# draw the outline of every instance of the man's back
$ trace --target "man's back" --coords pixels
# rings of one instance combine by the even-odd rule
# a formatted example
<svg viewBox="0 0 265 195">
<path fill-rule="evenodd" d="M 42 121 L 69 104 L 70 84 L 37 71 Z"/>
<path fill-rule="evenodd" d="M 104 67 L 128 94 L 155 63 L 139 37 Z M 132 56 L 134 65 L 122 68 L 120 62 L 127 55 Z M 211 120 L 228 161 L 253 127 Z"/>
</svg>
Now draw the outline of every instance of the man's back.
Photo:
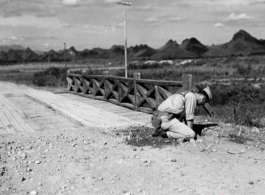
<svg viewBox="0 0 265 195">
<path fill-rule="evenodd" d="M 158 110 L 163 112 L 167 112 L 171 113 L 178 114 L 184 110 L 184 96 L 182 94 L 176 93 L 178 94 L 175 94 L 169 97 L 163 102 L 159 105 Z"/>
<path fill-rule="evenodd" d="M 187 120 L 193 119 L 196 105 L 196 97 L 194 93 L 192 92 L 184 92 L 182 93 L 177 93 L 169 97 L 163 102 L 162 102 L 158 108 L 159 111 L 171 113 L 175 114 L 179 114 L 180 113 L 185 109 L 186 116 Z"/>
</svg>

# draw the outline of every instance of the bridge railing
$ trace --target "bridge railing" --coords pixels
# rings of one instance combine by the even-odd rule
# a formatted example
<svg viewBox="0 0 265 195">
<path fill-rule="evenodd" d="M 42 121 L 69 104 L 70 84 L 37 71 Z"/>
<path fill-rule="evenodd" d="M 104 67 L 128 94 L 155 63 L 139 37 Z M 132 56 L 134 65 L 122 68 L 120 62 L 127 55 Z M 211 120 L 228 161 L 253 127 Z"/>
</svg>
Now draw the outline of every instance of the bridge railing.
<svg viewBox="0 0 265 195">
<path fill-rule="evenodd" d="M 106 101 L 122 106 L 130 108 L 135 110 L 144 112 L 148 113 L 152 113 L 154 108 L 156 108 L 166 99 L 171 95 L 175 93 L 191 89 L 193 85 L 192 82 L 192 75 L 188 74 L 182 76 L 182 81 L 151 80 L 147 79 L 140 79 L 140 73 L 135 73 L 134 78 L 130 78 L 118 77 L 107 75 L 85 75 L 68 73 L 67 77 L 68 87 L 68 92 L 83 96 L 90 98 L 102 100 Z"/>
</svg>

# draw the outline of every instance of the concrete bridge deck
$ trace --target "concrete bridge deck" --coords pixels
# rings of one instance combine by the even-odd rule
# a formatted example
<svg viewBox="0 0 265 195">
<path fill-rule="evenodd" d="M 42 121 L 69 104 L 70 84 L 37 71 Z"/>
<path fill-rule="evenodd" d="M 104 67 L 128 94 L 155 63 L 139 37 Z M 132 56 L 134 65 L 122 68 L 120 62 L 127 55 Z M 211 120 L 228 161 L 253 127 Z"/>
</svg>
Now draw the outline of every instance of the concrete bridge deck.
<svg viewBox="0 0 265 195">
<path fill-rule="evenodd" d="M 0 82 L 0 134 L 7 134 L 29 132 L 44 130 L 48 128 L 67 128 L 79 125 L 90 127 L 111 128 L 125 128 L 131 126 L 141 126 L 146 125 L 150 127 L 150 121 L 151 115 L 146 113 L 138 112 L 103 101 L 91 99 L 70 94 L 53 94 L 53 93 L 41 90 L 37 90 L 23 85 L 18 85 L 6 82 Z"/>
</svg>

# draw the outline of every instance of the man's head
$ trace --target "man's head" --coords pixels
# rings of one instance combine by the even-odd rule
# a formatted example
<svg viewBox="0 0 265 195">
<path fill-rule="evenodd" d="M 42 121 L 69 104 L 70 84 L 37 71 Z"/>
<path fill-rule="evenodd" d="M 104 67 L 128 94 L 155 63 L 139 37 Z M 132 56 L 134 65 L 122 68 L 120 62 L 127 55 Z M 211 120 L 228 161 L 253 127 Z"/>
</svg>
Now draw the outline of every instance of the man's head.
<svg viewBox="0 0 265 195">
<path fill-rule="evenodd" d="M 212 95 L 209 87 L 207 86 L 206 88 L 202 89 L 199 90 L 197 94 L 197 101 L 198 105 L 203 105 L 208 102 L 212 99 Z"/>
</svg>

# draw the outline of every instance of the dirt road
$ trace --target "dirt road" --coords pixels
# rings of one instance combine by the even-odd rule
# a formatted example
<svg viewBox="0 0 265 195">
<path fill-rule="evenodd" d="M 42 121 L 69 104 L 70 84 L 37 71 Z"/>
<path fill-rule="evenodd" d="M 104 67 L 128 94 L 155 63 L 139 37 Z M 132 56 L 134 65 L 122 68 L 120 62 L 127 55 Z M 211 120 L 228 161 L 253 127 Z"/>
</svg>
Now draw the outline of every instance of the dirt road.
<svg viewBox="0 0 265 195">
<path fill-rule="evenodd" d="M 144 127 L 137 127 L 124 129 L 120 128 L 100 128 L 82 127 L 77 124 L 72 124 L 68 121 L 70 125 L 55 128 L 48 125 L 36 132 L 0 135 L 0 195 L 14 194 L 18 195 L 23 194 L 73 194 L 124 195 L 146 194 L 151 195 L 175 194 L 206 195 L 210 194 L 223 195 L 236 194 L 240 195 L 245 194 L 264 194 L 265 178 L 265 159 L 263 145 L 248 141 L 244 144 L 239 144 L 229 141 L 226 134 L 233 131 L 233 127 L 229 124 L 219 124 L 219 126 L 212 126 L 203 129 L 202 136 L 198 136 L 196 147 L 186 143 L 180 144 L 176 141 L 159 138 L 150 138 L 152 129 Z M 2 83 L 1 86 L 8 86 L 4 93 L 17 91 L 18 94 L 20 89 L 10 89 L 10 86 Z M 206 123 L 205 119 L 198 117 L 195 121 Z M 258 134 L 264 134 L 263 130 Z"/>
</svg>

